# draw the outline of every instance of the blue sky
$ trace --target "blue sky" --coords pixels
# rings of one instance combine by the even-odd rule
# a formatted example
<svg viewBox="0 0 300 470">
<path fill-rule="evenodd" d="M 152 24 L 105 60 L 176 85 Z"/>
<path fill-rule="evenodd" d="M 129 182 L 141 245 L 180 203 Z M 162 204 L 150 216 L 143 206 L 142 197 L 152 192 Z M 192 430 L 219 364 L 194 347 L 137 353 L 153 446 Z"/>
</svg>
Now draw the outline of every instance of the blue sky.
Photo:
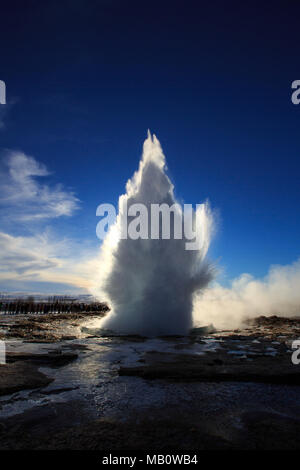
<svg viewBox="0 0 300 470">
<path fill-rule="evenodd" d="M 300 33 L 298 25 L 299 5 L 274 1 L 271 8 L 258 2 L 215 1 L 209 2 L 180 1 L 144 2 L 110 0 L 23 2 L 13 0 L 1 9 L 2 24 L 0 33 L 1 55 L 0 79 L 6 81 L 8 105 L 0 105 L 1 195 L 1 213 L 0 224 L 2 253 L 0 290 L 71 291 L 79 287 L 82 271 L 88 283 L 88 268 L 100 243 L 96 235 L 96 207 L 103 202 L 116 204 L 127 180 L 137 168 L 147 128 L 155 132 L 162 144 L 177 197 L 187 203 L 199 203 L 207 198 L 218 213 L 218 230 L 209 255 L 223 268 L 221 283 L 247 272 L 256 277 L 265 276 L 271 264 L 288 265 L 299 258 L 299 203 L 300 107 L 291 103 L 291 82 L 300 78 L 300 67 L 297 48 Z M 22 164 L 26 169 L 21 182 L 12 179 L 12 170 Z M 32 174 L 28 180 L 28 164 Z"/>
</svg>

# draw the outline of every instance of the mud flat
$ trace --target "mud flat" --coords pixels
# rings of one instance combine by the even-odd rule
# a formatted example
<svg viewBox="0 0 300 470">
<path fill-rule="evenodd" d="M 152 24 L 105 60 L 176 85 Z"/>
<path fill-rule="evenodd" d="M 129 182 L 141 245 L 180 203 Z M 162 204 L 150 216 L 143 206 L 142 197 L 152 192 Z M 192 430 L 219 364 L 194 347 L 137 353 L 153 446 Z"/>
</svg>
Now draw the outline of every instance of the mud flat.
<svg viewBox="0 0 300 470">
<path fill-rule="evenodd" d="M 24 341 L 47 343 L 74 339 L 80 336 L 80 328 L 82 323 L 91 318 L 95 318 L 99 319 L 103 317 L 106 312 L 101 313 L 97 312 L 81 313 L 71 313 L 47 314 L 8 315 L 0 315 L 0 339 L 16 338 L 26 340 Z"/>
<path fill-rule="evenodd" d="M 196 330 L 188 337 L 151 338 L 107 336 L 92 326 L 88 318 L 50 318 L 37 321 L 27 318 L 1 319 L 2 333 L 6 340 L 8 364 L 0 366 L 0 449 L 91 449 L 110 450 L 131 449 L 135 450 L 204 449 L 300 449 L 300 367 L 291 363 L 292 341 L 300 337 L 300 323 L 298 319 L 267 318 L 261 317 L 235 331 Z M 53 339 L 47 343 L 43 341 L 43 331 Z"/>
</svg>

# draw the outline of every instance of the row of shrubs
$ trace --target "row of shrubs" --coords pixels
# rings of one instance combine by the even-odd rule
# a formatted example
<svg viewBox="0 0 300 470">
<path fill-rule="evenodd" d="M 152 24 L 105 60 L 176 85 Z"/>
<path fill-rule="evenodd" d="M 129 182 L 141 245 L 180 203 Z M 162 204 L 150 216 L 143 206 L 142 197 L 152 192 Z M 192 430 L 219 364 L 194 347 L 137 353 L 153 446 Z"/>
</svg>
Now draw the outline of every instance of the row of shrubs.
<svg viewBox="0 0 300 470">
<path fill-rule="evenodd" d="M 101 313 L 107 311 L 108 307 L 105 303 L 95 302 L 90 303 L 67 301 L 58 301 L 36 302 L 30 299 L 28 300 L 0 301 L 0 312 L 3 314 L 27 314 L 34 313 L 39 314 L 62 313 L 66 313 L 97 312 Z"/>
</svg>

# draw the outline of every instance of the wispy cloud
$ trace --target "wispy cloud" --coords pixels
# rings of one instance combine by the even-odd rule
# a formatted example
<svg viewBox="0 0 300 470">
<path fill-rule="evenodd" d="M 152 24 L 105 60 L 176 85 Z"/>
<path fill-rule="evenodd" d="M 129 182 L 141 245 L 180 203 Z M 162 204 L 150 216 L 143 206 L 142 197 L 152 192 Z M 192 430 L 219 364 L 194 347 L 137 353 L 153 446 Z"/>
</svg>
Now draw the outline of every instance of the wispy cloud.
<svg viewBox="0 0 300 470">
<path fill-rule="evenodd" d="M 0 290 L 6 290 L 5 286 L 10 286 L 10 290 L 21 285 L 23 289 L 31 290 L 32 285 L 40 284 L 49 291 L 52 284 L 54 293 L 58 285 L 71 286 L 75 289 L 84 290 L 89 286 L 90 270 L 95 257 L 94 250 L 87 248 L 87 243 L 58 237 L 51 226 L 51 222 L 63 216 L 71 217 L 79 207 L 80 202 L 73 192 L 65 188 L 61 184 L 52 186 L 49 183 L 50 172 L 47 167 L 36 160 L 20 151 L 10 151 L 5 154 L 0 167 L 0 222 L 2 226 L 0 233 Z M 4 231 L 4 226 L 10 227 Z"/>
<path fill-rule="evenodd" d="M 0 282 L 5 282 L 10 281 L 26 283 L 37 282 L 58 283 L 75 286 L 80 289 L 86 289 L 90 287 L 91 274 L 96 268 L 95 264 L 96 260 L 94 250 L 83 245 L 79 251 L 77 242 L 67 239 L 59 239 L 52 233 L 48 230 L 41 234 L 30 236 L 14 236 L 0 231 Z"/>
<path fill-rule="evenodd" d="M 47 234 L 45 233 L 40 235 L 28 237 L 17 236 L 16 237 L 0 231 L 0 273 L 8 272 L 14 275 L 24 275 L 33 274 L 42 270 L 56 267 L 60 264 L 57 258 L 57 251 L 60 248 L 58 243 L 51 243 Z"/>
<path fill-rule="evenodd" d="M 49 172 L 45 165 L 41 164 L 35 159 L 19 151 L 11 151 L 6 154 L 4 163 L 0 178 L 1 187 L 0 192 L 0 204 L 2 209 L 9 218 L 23 222 L 53 218 L 64 216 L 71 216 L 79 207 L 79 200 L 72 191 L 65 190 L 62 185 L 57 185 L 52 187 L 39 181 L 39 178 L 49 176 Z"/>
</svg>

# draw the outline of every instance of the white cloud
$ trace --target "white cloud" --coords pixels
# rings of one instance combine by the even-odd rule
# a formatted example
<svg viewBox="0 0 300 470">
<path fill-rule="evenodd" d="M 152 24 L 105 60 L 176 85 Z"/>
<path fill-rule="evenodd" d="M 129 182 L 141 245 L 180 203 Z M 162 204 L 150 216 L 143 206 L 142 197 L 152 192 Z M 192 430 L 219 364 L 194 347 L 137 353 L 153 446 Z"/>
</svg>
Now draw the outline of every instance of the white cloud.
<svg viewBox="0 0 300 470">
<path fill-rule="evenodd" d="M 1 189 L 0 190 L 0 204 L 2 207 L 2 212 L 10 219 L 23 222 L 32 221 L 36 221 L 64 216 L 71 216 L 79 206 L 79 201 L 73 192 L 63 189 L 62 185 L 57 185 L 51 188 L 49 185 L 40 183 L 37 179 L 41 177 L 45 177 L 49 175 L 47 168 L 32 157 L 30 157 L 21 152 L 15 151 L 7 153 L 5 161 L 5 167 L 0 176 Z"/>
<path fill-rule="evenodd" d="M 0 273 L 9 273 L 13 275 L 24 275 L 33 274 L 42 270 L 51 268 L 52 267 L 57 267 L 59 263 L 55 256 L 55 252 L 59 245 L 49 243 L 48 236 L 45 234 L 28 237 L 16 237 L 0 231 Z"/>
<path fill-rule="evenodd" d="M 5 291 L 5 286 L 24 286 L 24 289 L 40 282 L 45 286 L 52 284 L 56 286 L 60 284 L 86 290 L 89 283 L 89 257 L 91 252 L 86 247 L 84 242 L 79 243 L 65 238 L 57 238 L 49 227 L 49 221 L 64 216 L 72 216 L 79 207 L 79 201 L 73 192 L 67 190 L 61 185 L 51 186 L 39 180 L 43 178 L 47 178 L 50 174 L 45 165 L 19 151 L 7 152 L 2 164 L 0 174 L 0 220 L 2 227 L 0 234 L 0 288 Z M 2 229 L 8 223 L 9 233 Z"/>
<path fill-rule="evenodd" d="M 6 283 L 9 281 L 28 283 L 34 281 L 65 284 L 74 286 L 80 289 L 88 289 L 90 286 L 91 273 L 96 269 L 96 258 L 94 250 L 81 245 L 81 250 L 78 249 L 78 244 L 73 241 L 66 239 L 61 240 L 57 239 L 48 230 L 43 233 L 38 235 L 28 236 L 13 236 L 0 231 L 0 283 Z"/>
</svg>

